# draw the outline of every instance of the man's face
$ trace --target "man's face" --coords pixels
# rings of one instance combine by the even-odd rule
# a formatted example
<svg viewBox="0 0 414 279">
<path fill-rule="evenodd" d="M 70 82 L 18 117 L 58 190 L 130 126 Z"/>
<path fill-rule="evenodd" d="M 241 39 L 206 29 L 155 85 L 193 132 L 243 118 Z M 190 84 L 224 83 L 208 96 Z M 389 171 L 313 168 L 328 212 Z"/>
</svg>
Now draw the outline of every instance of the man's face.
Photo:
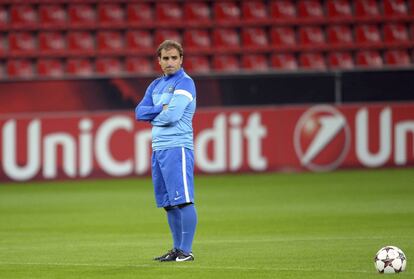
<svg viewBox="0 0 414 279">
<path fill-rule="evenodd" d="M 171 75 L 178 71 L 181 67 L 183 59 L 180 56 L 178 50 L 174 48 L 172 48 L 167 50 L 163 49 L 161 51 L 161 56 L 157 59 L 159 59 L 159 63 L 161 67 L 161 68 L 165 75 Z"/>
</svg>

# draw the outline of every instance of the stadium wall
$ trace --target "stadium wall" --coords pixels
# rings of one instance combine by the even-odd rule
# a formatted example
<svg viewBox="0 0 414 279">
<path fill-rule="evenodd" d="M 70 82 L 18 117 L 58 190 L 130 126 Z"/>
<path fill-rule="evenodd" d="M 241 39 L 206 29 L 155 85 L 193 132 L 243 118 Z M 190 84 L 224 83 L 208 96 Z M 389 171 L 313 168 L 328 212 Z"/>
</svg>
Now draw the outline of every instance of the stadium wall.
<svg viewBox="0 0 414 279">
<path fill-rule="evenodd" d="M 317 105 L 219 108 L 201 108 L 196 115 L 194 122 L 195 140 L 196 172 L 213 174 L 220 173 L 292 171 L 328 171 L 336 169 L 353 168 L 407 167 L 414 165 L 414 102 L 406 103 L 358 104 L 354 105 Z M 99 112 L 47 113 L 36 113 L 0 116 L 0 159 L 0 181 L 15 181 L 140 176 L 150 175 L 150 154 L 151 132 L 149 124 L 135 121 L 132 109 L 128 110 Z"/>
<path fill-rule="evenodd" d="M 230 75 L 202 75 L 194 76 L 197 86 L 197 107 L 276 105 L 317 104 L 322 103 L 339 104 L 361 102 L 379 102 L 414 101 L 414 70 L 373 70 L 367 71 L 310 72 L 246 74 Z M 8 81 L 0 82 L 0 115 L 16 113 L 112 110 L 131 110 L 142 97 L 146 88 L 154 76 L 135 77 L 64 80 Z"/>
</svg>

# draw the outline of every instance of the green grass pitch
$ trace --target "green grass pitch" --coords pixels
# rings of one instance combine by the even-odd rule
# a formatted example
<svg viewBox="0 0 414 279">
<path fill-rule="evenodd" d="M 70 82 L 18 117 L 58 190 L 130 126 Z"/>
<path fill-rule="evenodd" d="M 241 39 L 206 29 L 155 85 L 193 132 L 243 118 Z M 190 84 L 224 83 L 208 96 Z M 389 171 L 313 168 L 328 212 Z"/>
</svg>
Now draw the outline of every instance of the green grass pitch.
<svg viewBox="0 0 414 279">
<path fill-rule="evenodd" d="M 196 199 L 199 221 L 193 249 L 196 258 L 195 262 L 173 263 L 156 263 L 151 259 L 170 248 L 171 244 L 165 213 L 160 209 L 155 208 L 150 179 L 120 179 L 14 184 L 0 184 L 0 278 L 10 279 L 15 278 L 101 278 L 238 278 L 328 278 L 380 278 L 374 269 L 373 258 L 378 249 L 386 245 L 394 245 L 403 249 L 408 259 L 406 272 L 396 275 L 400 278 L 414 278 L 414 169 L 391 170 L 343 171 L 328 173 L 225 175 L 196 177 Z"/>
</svg>

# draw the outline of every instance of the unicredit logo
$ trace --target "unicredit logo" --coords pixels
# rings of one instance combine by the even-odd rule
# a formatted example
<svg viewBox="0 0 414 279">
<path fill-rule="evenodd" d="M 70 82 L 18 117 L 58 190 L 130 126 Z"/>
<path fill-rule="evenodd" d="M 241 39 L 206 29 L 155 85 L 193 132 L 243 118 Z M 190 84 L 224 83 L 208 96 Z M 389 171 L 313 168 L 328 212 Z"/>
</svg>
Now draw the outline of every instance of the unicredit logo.
<svg viewBox="0 0 414 279">
<path fill-rule="evenodd" d="M 294 146 L 296 154 L 299 159 L 302 166 L 314 171 L 328 171 L 337 168 L 344 160 L 350 148 L 351 135 L 349 127 L 345 117 L 338 110 L 331 106 L 323 105 L 312 107 L 302 115 L 296 125 L 294 133 Z"/>
</svg>

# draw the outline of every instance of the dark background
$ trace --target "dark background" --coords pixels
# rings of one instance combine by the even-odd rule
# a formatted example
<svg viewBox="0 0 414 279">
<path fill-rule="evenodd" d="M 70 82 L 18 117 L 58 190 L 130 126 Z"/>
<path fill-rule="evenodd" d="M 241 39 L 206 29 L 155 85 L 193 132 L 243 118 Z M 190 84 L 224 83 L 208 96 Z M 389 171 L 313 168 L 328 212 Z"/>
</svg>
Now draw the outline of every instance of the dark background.
<svg viewBox="0 0 414 279">
<path fill-rule="evenodd" d="M 193 75 L 197 89 L 197 107 L 271 105 L 304 104 L 322 103 L 337 104 L 360 102 L 383 102 L 410 101 L 414 100 L 414 70 L 379 70 L 373 71 L 310 72 L 220 75 Z M 132 111 L 144 95 L 147 87 L 156 76 L 137 77 L 126 76 L 119 78 L 75 79 L 57 80 L 9 81 L 0 83 L 0 114 L 33 112 L 113 110 L 126 109 Z"/>
</svg>

